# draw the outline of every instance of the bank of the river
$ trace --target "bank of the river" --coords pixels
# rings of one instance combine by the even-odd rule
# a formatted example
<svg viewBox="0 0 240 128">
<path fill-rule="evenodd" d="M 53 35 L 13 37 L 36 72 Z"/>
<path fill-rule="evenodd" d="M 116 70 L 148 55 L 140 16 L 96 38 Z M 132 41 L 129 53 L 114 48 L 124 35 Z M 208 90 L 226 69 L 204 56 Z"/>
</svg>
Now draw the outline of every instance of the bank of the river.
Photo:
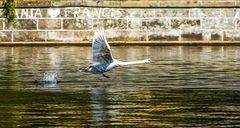
<svg viewBox="0 0 240 128">
<path fill-rule="evenodd" d="M 198 45 L 239 45 L 240 41 L 240 9 L 238 8 L 240 5 L 240 1 L 236 0 L 151 0 L 141 0 L 137 1 L 129 0 L 122 1 L 112 0 L 56 0 L 52 1 L 48 0 L 39 1 L 33 0 L 19 0 L 16 2 L 17 12 L 17 25 L 14 27 L 9 26 L 6 22 L 4 18 L 0 18 L 0 45 L 40 45 L 44 44 L 55 45 L 90 45 L 94 30 L 100 27 L 104 27 L 109 41 L 113 45 Z M 1 7 L 0 12 L 1 14 L 2 9 Z"/>
</svg>

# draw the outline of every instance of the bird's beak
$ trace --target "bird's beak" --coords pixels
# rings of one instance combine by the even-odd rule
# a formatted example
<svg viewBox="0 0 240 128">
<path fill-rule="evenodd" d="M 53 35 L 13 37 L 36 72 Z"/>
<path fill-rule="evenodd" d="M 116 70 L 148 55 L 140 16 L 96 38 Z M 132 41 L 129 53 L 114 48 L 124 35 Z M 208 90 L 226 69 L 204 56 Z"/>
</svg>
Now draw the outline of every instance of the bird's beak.
<svg viewBox="0 0 240 128">
<path fill-rule="evenodd" d="M 79 71 L 82 72 L 87 72 L 87 69 L 85 68 L 80 68 Z"/>
</svg>

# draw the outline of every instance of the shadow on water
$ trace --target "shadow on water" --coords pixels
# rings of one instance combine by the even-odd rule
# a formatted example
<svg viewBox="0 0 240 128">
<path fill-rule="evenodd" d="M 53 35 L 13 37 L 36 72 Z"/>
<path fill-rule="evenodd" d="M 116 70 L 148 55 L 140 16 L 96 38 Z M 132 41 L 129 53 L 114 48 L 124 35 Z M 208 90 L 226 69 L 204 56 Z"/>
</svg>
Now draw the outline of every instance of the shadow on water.
<svg viewBox="0 0 240 128">
<path fill-rule="evenodd" d="M 26 48 L 0 48 L 0 52 L 3 53 L 0 59 L 0 127 L 110 127 L 114 126 L 125 127 L 239 127 L 240 121 L 240 82 L 239 78 L 240 70 L 240 59 L 239 55 L 240 47 L 113 47 L 114 55 L 121 60 L 132 60 L 150 57 L 154 63 L 147 65 L 140 65 L 115 69 L 115 70 L 109 73 L 111 79 L 104 78 L 100 75 L 81 73 L 76 70 L 76 65 L 88 65 L 91 61 L 91 49 L 87 47 L 86 48 L 78 47 Z M 62 75 L 57 84 L 45 84 L 37 85 L 33 82 L 35 77 L 42 78 L 45 71 L 59 71 Z"/>
</svg>

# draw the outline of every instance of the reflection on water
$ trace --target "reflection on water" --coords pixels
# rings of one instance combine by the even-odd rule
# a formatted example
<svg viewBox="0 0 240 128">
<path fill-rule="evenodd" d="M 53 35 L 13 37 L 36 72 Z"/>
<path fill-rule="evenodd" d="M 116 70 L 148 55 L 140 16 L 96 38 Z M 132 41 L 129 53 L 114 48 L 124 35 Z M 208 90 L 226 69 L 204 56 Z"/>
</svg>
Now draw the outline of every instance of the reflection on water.
<svg viewBox="0 0 240 128">
<path fill-rule="evenodd" d="M 78 67 L 89 65 L 91 62 L 91 47 L 32 47 L 0 48 L 1 55 L 0 58 L 0 127 L 105 127 L 109 126 L 164 127 L 240 127 L 240 55 L 240 47 L 187 47 L 179 46 L 177 47 L 113 47 L 113 55 L 120 60 L 135 60 L 149 58 L 154 62 L 150 64 L 122 67 L 107 73 L 112 79 L 107 79 L 99 75 L 84 73 L 78 71 Z M 60 72 L 59 83 L 54 85 L 35 85 L 34 79 L 42 77 L 45 71 L 55 71 Z"/>
</svg>

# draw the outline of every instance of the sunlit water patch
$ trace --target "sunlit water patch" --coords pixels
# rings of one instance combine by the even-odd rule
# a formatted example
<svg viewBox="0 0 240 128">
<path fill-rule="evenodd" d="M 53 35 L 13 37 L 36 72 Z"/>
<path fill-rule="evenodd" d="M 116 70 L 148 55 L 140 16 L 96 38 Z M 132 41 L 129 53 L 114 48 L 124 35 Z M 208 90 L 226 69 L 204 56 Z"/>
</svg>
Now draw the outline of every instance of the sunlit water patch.
<svg viewBox="0 0 240 128">
<path fill-rule="evenodd" d="M 91 62 L 91 47 L 15 47 L 17 48 L 4 47 L 0 48 L 0 127 L 109 127 L 113 126 L 126 127 L 230 127 L 240 127 L 240 60 L 240 47 L 185 47 L 179 46 L 177 47 L 112 47 L 114 57 L 120 60 L 136 60 L 148 58 L 152 60 L 152 64 L 137 65 L 118 68 L 106 74 L 112 78 L 108 79 L 99 75 L 79 72 L 79 67 L 83 67 L 88 66 Z M 58 80 L 53 84 L 37 84 L 33 81 L 38 80 Z"/>
</svg>

